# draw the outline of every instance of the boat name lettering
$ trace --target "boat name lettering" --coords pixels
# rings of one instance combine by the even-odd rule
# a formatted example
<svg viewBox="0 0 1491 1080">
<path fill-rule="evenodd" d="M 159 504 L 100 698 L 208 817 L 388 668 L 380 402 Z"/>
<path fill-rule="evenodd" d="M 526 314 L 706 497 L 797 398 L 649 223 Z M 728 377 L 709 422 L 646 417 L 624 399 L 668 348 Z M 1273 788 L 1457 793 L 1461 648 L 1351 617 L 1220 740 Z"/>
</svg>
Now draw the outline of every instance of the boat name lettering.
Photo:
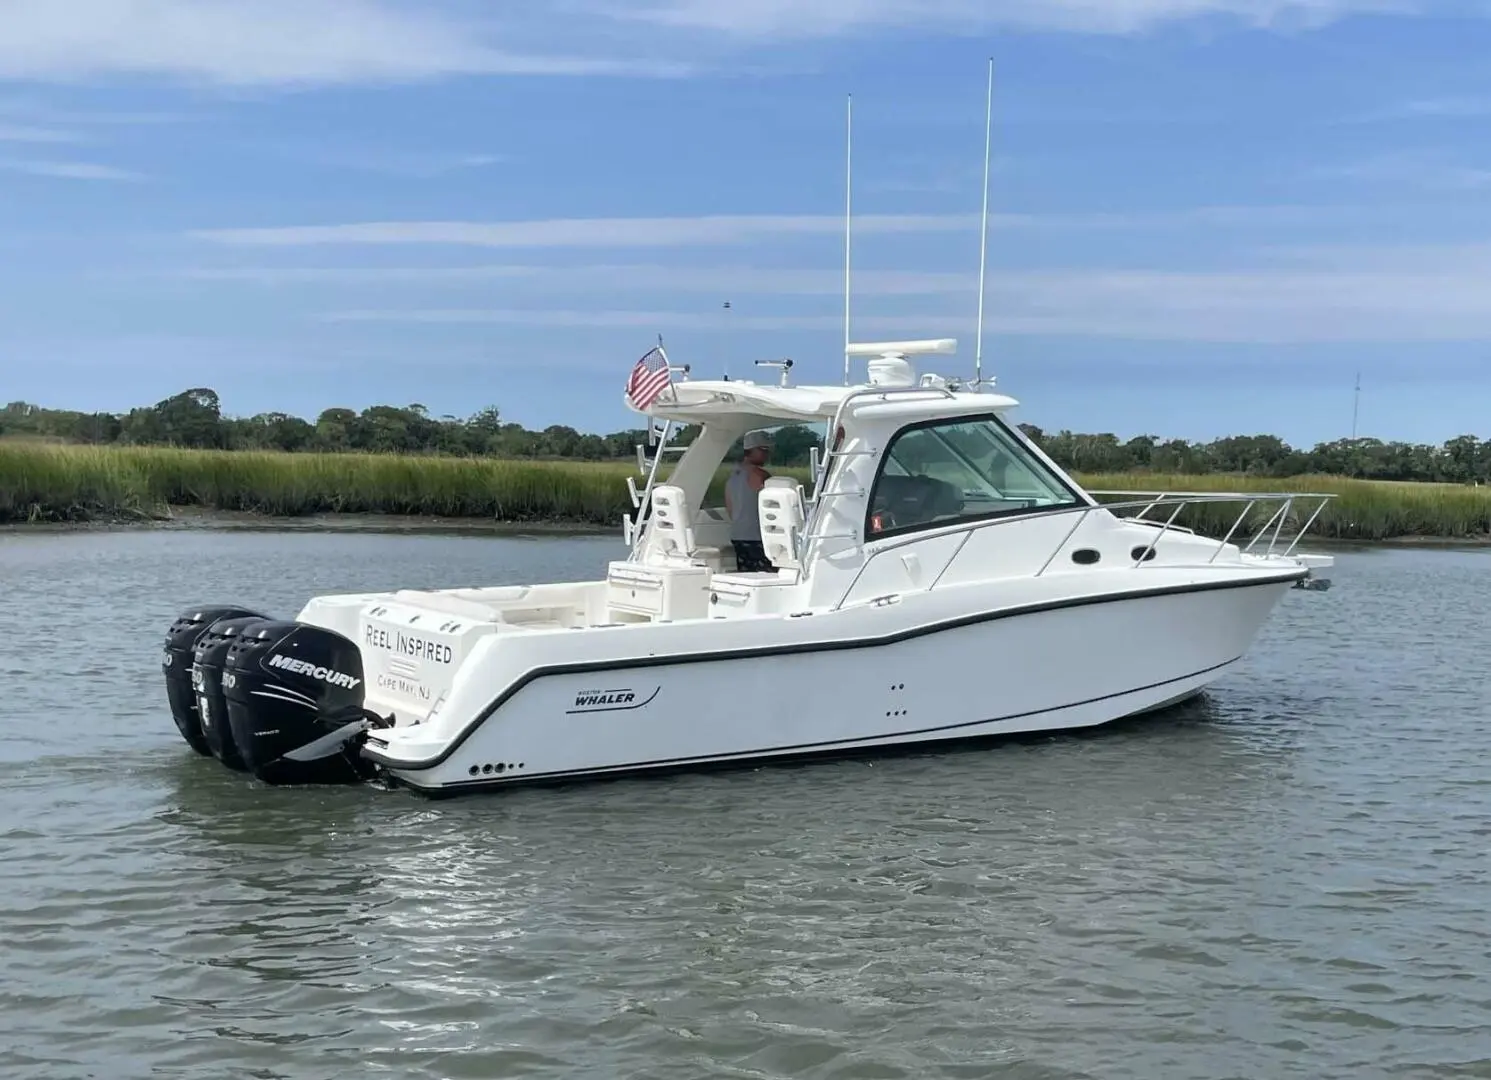
<svg viewBox="0 0 1491 1080">
<path fill-rule="evenodd" d="M 376 685 L 381 689 L 388 690 L 409 697 L 417 697 L 424 701 L 430 700 L 431 694 L 430 689 L 419 682 L 381 673 L 376 676 Z"/>
<path fill-rule="evenodd" d="M 359 685 L 361 680 L 341 672 L 284 654 L 275 654 L 268 659 L 267 666 L 295 674 L 303 674 L 327 682 L 331 685 L 351 690 Z"/>
<path fill-rule="evenodd" d="M 364 643 L 373 647 L 421 659 L 425 659 L 444 664 L 453 663 L 453 648 L 449 645 L 414 635 L 410 635 L 380 627 L 369 625 L 364 628 Z"/>
</svg>

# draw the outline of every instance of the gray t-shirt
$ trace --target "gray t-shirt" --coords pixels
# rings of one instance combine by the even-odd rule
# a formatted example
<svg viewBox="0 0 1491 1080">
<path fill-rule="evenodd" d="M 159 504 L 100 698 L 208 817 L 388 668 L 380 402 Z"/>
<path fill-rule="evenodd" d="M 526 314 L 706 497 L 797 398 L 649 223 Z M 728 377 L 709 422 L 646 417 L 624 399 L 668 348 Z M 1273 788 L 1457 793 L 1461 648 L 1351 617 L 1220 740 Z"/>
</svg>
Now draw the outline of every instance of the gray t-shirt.
<svg viewBox="0 0 1491 1080">
<path fill-rule="evenodd" d="M 742 462 L 736 465 L 727 479 L 726 484 L 731 510 L 731 526 L 730 537 L 732 541 L 761 541 L 758 494 L 749 484 L 750 467 Z"/>
</svg>

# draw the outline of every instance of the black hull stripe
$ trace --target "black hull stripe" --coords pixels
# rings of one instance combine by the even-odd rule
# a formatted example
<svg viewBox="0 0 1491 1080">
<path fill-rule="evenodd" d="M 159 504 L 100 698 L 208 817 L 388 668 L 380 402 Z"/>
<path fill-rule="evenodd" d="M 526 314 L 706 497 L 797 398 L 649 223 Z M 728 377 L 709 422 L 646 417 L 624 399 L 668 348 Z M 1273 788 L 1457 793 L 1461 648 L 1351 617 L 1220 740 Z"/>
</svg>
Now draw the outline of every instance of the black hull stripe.
<svg viewBox="0 0 1491 1080">
<path fill-rule="evenodd" d="M 1310 573 L 1306 567 L 1285 574 L 1137 590 L 1121 594 L 1105 594 L 1067 598 L 972 614 L 874 637 L 753 647 L 680 654 L 544 665 L 525 672 L 482 710 L 442 751 L 432 757 L 414 761 L 391 759 L 369 744 L 361 751 L 370 761 L 401 770 L 430 769 L 444 762 L 504 704 L 531 683 L 543 677 L 604 671 L 624 671 L 656 667 L 811 653 L 855 650 L 894 644 L 940 632 L 1031 614 L 1175 595 L 1248 588 L 1263 588 L 1299 581 Z"/>
<path fill-rule="evenodd" d="M 1239 662 L 1242 655 L 1217 665 L 1168 680 L 1072 703 L 994 718 L 886 734 L 679 758 L 660 759 L 607 766 L 526 774 L 516 779 L 493 780 L 486 778 L 458 781 L 428 789 L 399 778 L 399 783 L 425 793 L 469 791 L 485 788 L 518 786 L 527 783 L 606 776 L 619 776 L 659 769 L 673 769 L 732 762 L 743 763 L 794 756 L 821 756 L 854 744 L 862 744 L 854 748 L 870 751 L 893 747 L 900 741 L 928 735 L 939 735 L 940 739 L 918 739 L 913 745 L 926 745 L 968 737 L 950 734 L 970 728 L 1004 723 L 1079 708 L 1145 692 L 1219 672 Z M 1166 703 L 1162 702 L 1152 708 L 1164 708 Z M 1126 714 L 1114 720 L 1137 714 Z"/>
</svg>

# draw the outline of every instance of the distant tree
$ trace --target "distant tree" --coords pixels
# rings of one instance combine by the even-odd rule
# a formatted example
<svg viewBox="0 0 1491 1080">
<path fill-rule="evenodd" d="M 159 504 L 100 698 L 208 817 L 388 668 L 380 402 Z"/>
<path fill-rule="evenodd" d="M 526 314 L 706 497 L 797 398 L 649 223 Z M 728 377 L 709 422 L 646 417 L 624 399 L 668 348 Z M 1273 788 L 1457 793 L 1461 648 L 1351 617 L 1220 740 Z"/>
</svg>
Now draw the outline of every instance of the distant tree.
<svg viewBox="0 0 1491 1080">
<path fill-rule="evenodd" d="M 319 449 L 331 452 L 351 450 L 353 446 L 352 434 L 358 420 L 356 413 L 349 409 L 341 408 L 329 408 L 322 411 L 315 422 L 316 442 Z"/>
<path fill-rule="evenodd" d="M 195 388 L 170 397 L 156 404 L 154 410 L 166 442 L 184 447 L 211 448 L 220 447 L 224 444 L 220 403 L 215 391 L 205 388 Z"/>
<path fill-rule="evenodd" d="M 504 419 L 496 406 L 486 406 L 463 420 L 451 415 L 433 417 L 424 404 L 370 406 L 360 412 L 344 407 L 325 408 L 312 422 L 280 411 L 245 417 L 224 417 L 217 392 L 199 386 L 121 415 L 44 408 L 24 401 L 13 401 L 0 408 L 0 433 L 92 443 L 299 451 L 351 451 L 529 458 L 554 457 L 587 460 L 630 460 L 646 432 L 636 428 L 602 435 L 556 424 L 536 432 Z M 1491 442 L 1472 434 L 1459 435 L 1438 446 L 1363 438 L 1331 440 L 1307 449 L 1292 447 L 1276 436 L 1264 434 L 1228 436 L 1202 443 L 1144 433 L 1124 439 L 1113 433 L 1048 432 L 1034 425 L 1020 424 L 1021 431 L 1066 469 L 1088 473 L 1139 470 L 1194 474 L 1220 472 L 1281 477 L 1321 473 L 1382 480 L 1491 483 Z M 804 466 L 821 435 L 804 424 L 777 427 L 773 462 L 781 467 Z M 677 427 L 670 437 L 673 446 L 688 446 L 699 433 L 697 425 Z"/>
<path fill-rule="evenodd" d="M 127 443 L 137 445 L 158 445 L 172 443 L 171 434 L 164 422 L 159 411 L 152 407 L 132 409 L 121 421 L 121 440 Z"/>
<path fill-rule="evenodd" d="M 784 466 L 804 465 L 809 461 L 811 449 L 822 445 L 822 440 L 818 433 L 804 425 L 790 425 L 779 429 L 775 432 L 773 451 L 773 461 Z"/>
<path fill-rule="evenodd" d="M 1132 468 L 1146 470 L 1152 467 L 1155 450 L 1159 440 L 1154 435 L 1141 435 L 1129 439 L 1123 446 L 1123 452 Z"/>
<path fill-rule="evenodd" d="M 122 433 L 121 419 L 113 414 L 98 412 L 89 414 L 75 414 L 68 437 L 79 442 L 95 444 L 108 444 L 118 441 Z"/>
</svg>

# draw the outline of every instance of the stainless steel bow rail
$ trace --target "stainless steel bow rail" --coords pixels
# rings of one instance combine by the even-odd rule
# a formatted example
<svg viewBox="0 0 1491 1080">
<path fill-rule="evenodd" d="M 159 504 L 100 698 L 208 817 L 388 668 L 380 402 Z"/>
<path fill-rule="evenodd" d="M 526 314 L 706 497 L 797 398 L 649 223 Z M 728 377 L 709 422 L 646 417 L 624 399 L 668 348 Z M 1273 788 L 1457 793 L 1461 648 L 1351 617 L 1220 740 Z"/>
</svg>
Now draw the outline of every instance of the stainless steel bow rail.
<svg viewBox="0 0 1491 1080">
<path fill-rule="evenodd" d="M 1097 512 L 1115 513 L 1129 521 L 1152 526 L 1156 534 L 1133 562 L 1134 569 L 1142 566 L 1167 532 L 1197 533 L 1194 529 L 1174 524 L 1186 506 L 1243 502 L 1243 508 L 1205 562 L 1210 566 L 1243 527 L 1256 506 L 1279 504 L 1241 551 L 1266 557 L 1289 557 L 1329 502 L 1338 496 L 1333 493 L 1293 492 L 1174 492 L 1088 491 L 1093 498 L 1116 497 L 1124 501 L 1086 503 L 1074 506 L 1031 511 L 970 522 L 949 522 L 945 528 L 932 527 L 877 548 L 830 610 L 839 609 L 873 560 L 932 537 L 961 536 L 959 544 L 927 589 L 934 589 L 975 532 L 1035 519 L 1069 515 L 1074 521 L 1034 576 L 1041 577 L 1064 550 L 1090 515 Z M 1282 530 L 1293 515 L 1296 503 L 1314 507 L 1284 549 L 1279 551 Z M 1164 521 L 1147 517 L 1152 511 L 1171 507 L 1168 517 Z M 1267 546 L 1262 552 L 1254 550 L 1267 536 Z"/>
<path fill-rule="evenodd" d="M 1100 504 L 1101 508 L 1111 512 L 1126 508 L 1137 509 L 1137 513 L 1125 516 L 1129 521 L 1157 526 L 1159 531 L 1140 560 L 1147 558 L 1165 532 L 1178 530 L 1194 533 L 1194 529 L 1175 526 L 1175 520 L 1188 505 L 1244 502 L 1243 509 L 1220 540 L 1208 563 L 1212 563 L 1245 524 L 1256 506 L 1277 503 L 1277 507 L 1241 550 L 1252 554 L 1260 540 L 1268 536 L 1267 547 L 1261 554 L 1267 557 L 1289 557 L 1332 499 L 1338 496 L 1334 493 L 1302 492 L 1172 492 L 1125 490 L 1089 491 L 1095 499 L 1118 498 L 1128 501 Z M 1293 518 L 1296 501 L 1313 507 L 1284 550 L 1277 551 L 1284 525 Z M 1164 523 L 1148 518 L 1149 511 L 1171 505 L 1175 507 Z"/>
</svg>

